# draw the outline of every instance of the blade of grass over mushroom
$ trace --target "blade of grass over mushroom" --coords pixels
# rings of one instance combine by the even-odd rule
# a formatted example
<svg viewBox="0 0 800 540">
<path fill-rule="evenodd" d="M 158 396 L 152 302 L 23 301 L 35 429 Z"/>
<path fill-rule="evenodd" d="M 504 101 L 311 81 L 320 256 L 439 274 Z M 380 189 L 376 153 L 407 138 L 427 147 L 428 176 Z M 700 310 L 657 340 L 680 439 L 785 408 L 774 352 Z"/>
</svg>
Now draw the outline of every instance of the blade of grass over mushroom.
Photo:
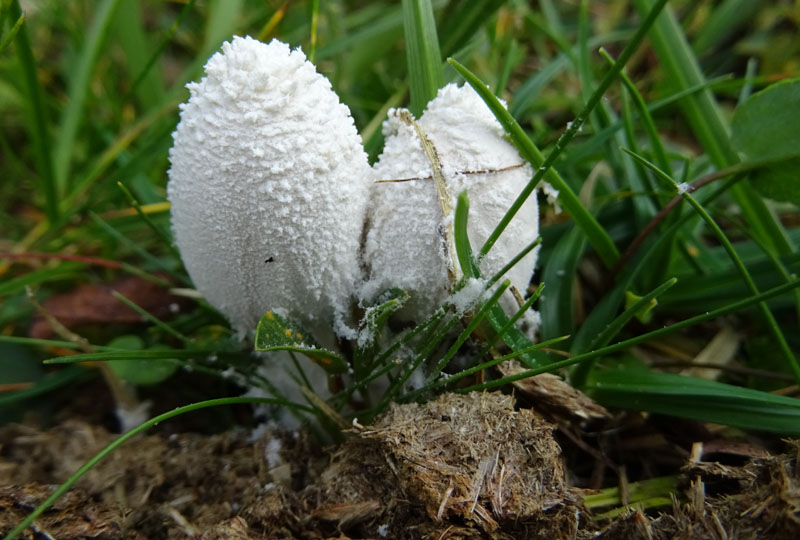
<svg viewBox="0 0 800 540">
<path fill-rule="evenodd" d="M 604 406 L 640 410 L 743 428 L 792 436 L 800 435 L 800 399 L 793 398 L 697 378 L 642 369 L 636 369 L 633 374 L 630 367 L 626 365 L 616 368 L 596 369 L 583 389 L 591 397 Z"/>
<path fill-rule="evenodd" d="M 58 193 L 62 194 L 67 191 L 71 162 L 75 153 L 74 147 L 80 125 L 84 115 L 84 108 L 89 89 L 93 71 L 105 42 L 106 37 L 113 20 L 114 13 L 120 4 L 120 0 L 103 0 L 96 10 L 94 18 L 90 26 L 84 43 L 72 72 L 72 76 L 69 81 L 68 99 L 65 108 L 62 112 L 56 144 L 53 153 L 55 180 Z"/>
<path fill-rule="evenodd" d="M 28 28 L 28 24 L 24 23 L 14 38 L 16 50 L 26 89 L 24 103 L 30 118 L 29 129 L 32 141 L 37 171 L 40 178 L 40 184 L 45 200 L 45 212 L 49 222 L 56 222 L 59 216 L 59 210 L 58 205 L 61 194 L 58 188 L 54 171 L 50 145 L 48 116 L 45 108 L 43 91 L 37 70 L 37 64 L 33 54 Z M 16 20 L 23 16 L 18 0 L 12 0 L 9 14 Z"/>
<path fill-rule="evenodd" d="M 488 280 L 487 287 L 491 287 L 493 285 L 530 252 L 542 243 L 542 239 L 540 235 L 532 242 L 525 247 Z"/>
<path fill-rule="evenodd" d="M 433 10 L 430 0 L 402 0 L 403 12 L 403 21 L 409 76 L 411 100 L 410 109 L 415 116 L 419 117 L 429 101 L 436 97 L 438 91 L 444 84 L 441 54 L 437 35 Z"/>
<path fill-rule="evenodd" d="M 302 353 L 330 373 L 342 373 L 347 371 L 349 366 L 346 360 L 337 354 L 319 347 L 308 332 L 300 329 L 297 323 L 286 318 L 270 310 L 260 318 L 256 331 L 255 344 L 255 350 L 261 352 L 284 350 Z"/>
<path fill-rule="evenodd" d="M 693 132 L 715 165 L 721 169 L 736 164 L 740 159 L 731 143 L 727 125 L 722 112 L 711 91 L 707 89 L 690 95 L 681 101 L 681 106 Z M 673 12 L 667 7 L 656 22 L 650 39 L 668 80 L 679 88 L 683 89 L 703 83 L 705 79 L 695 56 Z M 753 230 L 765 243 L 780 253 L 787 253 L 795 250 L 786 235 L 785 231 L 762 199 L 748 183 L 739 183 L 730 192 L 741 209 L 742 214 Z M 655 0 L 635 0 L 634 4 L 641 15 L 651 10 Z"/>
<path fill-rule="evenodd" d="M 800 279 L 771 289 L 759 294 L 681 321 L 596 350 L 575 355 L 568 359 L 533 368 L 516 374 L 473 386 L 463 389 L 464 392 L 482 390 L 500 387 L 512 382 L 547 372 L 553 371 L 624 350 L 640 343 L 646 342 L 701 323 L 747 308 L 774 297 L 787 293 L 800 286 Z M 528 349 L 520 349 L 502 359 L 516 358 L 521 353 L 528 352 Z"/>
<path fill-rule="evenodd" d="M 677 278 L 671 278 L 661 285 L 640 298 L 632 305 L 616 318 L 599 334 L 594 339 L 586 349 L 587 352 L 598 348 L 605 347 L 628 323 L 662 294 L 678 282 Z M 590 371 L 593 365 L 593 361 L 587 361 L 576 365 L 570 376 L 570 380 L 573 386 L 580 388 L 585 384 Z"/>
<path fill-rule="evenodd" d="M 472 251 L 467 231 L 467 227 L 469 207 L 469 201 L 466 190 L 458 194 L 454 220 L 454 241 L 456 252 L 456 257 L 460 266 L 462 275 L 466 279 L 479 277 L 479 271 L 476 266 L 472 255 Z"/>
<path fill-rule="evenodd" d="M 462 346 L 477 328 L 491 308 L 497 307 L 497 303 L 502 295 L 510 287 L 510 280 L 505 280 L 494 292 L 489 299 L 482 303 L 477 313 L 471 317 L 469 322 L 453 344 L 432 370 L 426 382 L 430 383 L 437 378 Z"/>
<path fill-rule="evenodd" d="M 22 533 L 43 513 L 49 508 L 62 496 L 89 470 L 123 444 L 151 427 L 180 415 L 204 408 L 227 405 L 246 404 L 265 404 L 285 407 L 309 413 L 314 412 L 311 408 L 284 400 L 268 398 L 232 397 L 203 401 L 180 407 L 157 416 L 150 419 L 120 436 L 85 463 L 62 484 L 43 502 L 3 538 L 3 540 L 12 540 Z"/>
<path fill-rule="evenodd" d="M 430 357 L 443 340 L 460 321 L 460 317 L 456 316 L 451 316 L 440 329 L 434 328 L 437 332 L 430 337 L 422 340 L 422 346 L 419 348 L 415 357 L 409 361 L 405 362 L 404 369 L 385 393 L 381 401 L 364 415 L 365 419 L 371 420 L 377 414 L 383 411 L 402 389 L 412 375 L 420 366 L 424 361 Z"/>
<path fill-rule="evenodd" d="M 619 254 L 612 240 L 595 219 L 582 204 L 570 187 L 553 168 L 544 169 L 545 158 L 517 122 L 486 85 L 466 68 L 452 58 L 447 60 L 481 97 L 508 134 L 512 142 L 524 159 L 530 162 L 537 170 L 532 180 L 512 204 L 498 225 L 481 248 L 478 258 L 482 258 L 491 248 L 541 180 L 543 177 L 559 191 L 559 201 L 566 211 L 585 232 L 590 242 L 606 264 L 612 266 Z"/>
<path fill-rule="evenodd" d="M 666 4 L 668 0 L 656 0 L 655 5 L 649 11 L 633 37 L 622 51 L 618 60 L 606 74 L 590 97 L 584 108 L 556 142 L 555 146 L 545 160 L 524 132 L 491 92 L 487 86 L 465 68 L 451 59 L 449 61 L 485 101 L 509 135 L 525 159 L 529 160 L 537 169 L 533 178 L 514 203 L 480 250 L 479 259 L 489 251 L 527 198 L 539 182 L 551 168 L 560 154 L 579 131 L 593 109 L 600 101 L 605 92 L 644 39 L 660 12 Z M 586 233 L 589 241 L 607 266 L 612 267 L 618 258 L 619 253 L 608 235 L 597 222 L 580 203 L 566 184 L 558 176 L 555 182 L 548 175 L 548 181 L 560 191 L 559 200 L 569 214 Z"/>
<path fill-rule="evenodd" d="M 472 255 L 471 245 L 469 241 L 467 230 L 469 203 L 466 191 L 459 193 L 456 207 L 454 221 L 454 241 L 457 256 L 464 278 L 481 278 L 480 270 Z M 532 343 L 519 329 L 509 324 L 509 320 L 502 308 L 497 304 L 490 305 L 486 315 L 486 319 L 496 333 L 498 333 L 512 350 L 516 350 L 530 347 Z M 493 286 L 503 275 L 507 271 L 528 252 L 539 243 L 537 239 L 511 260 L 494 276 L 485 285 L 486 290 Z M 524 362 L 531 367 L 547 360 L 544 356 L 525 354 L 521 357 Z"/>
<path fill-rule="evenodd" d="M 704 220 L 724 247 L 748 287 L 753 294 L 759 294 L 759 290 L 751 275 L 728 238 L 712 217 L 698 201 L 687 191 L 681 191 L 677 182 L 651 162 L 627 149 L 623 149 L 637 160 L 652 170 L 657 176 L 671 185 L 687 201 Z M 766 323 L 776 341 L 781 352 L 799 383 L 800 381 L 800 364 L 788 344 L 778 324 L 766 303 L 760 302 L 759 306 Z"/>
</svg>

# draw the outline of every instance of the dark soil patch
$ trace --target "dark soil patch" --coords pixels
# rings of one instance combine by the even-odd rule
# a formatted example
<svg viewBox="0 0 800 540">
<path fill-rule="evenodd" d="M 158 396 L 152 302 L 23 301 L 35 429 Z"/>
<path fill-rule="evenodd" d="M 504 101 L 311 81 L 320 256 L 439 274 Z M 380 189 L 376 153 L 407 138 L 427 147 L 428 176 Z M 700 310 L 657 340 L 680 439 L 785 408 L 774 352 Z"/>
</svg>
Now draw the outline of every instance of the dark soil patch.
<svg viewBox="0 0 800 540">
<path fill-rule="evenodd" d="M 206 435 L 190 433 L 145 435 L 128 442 L 88 473 L 69 494 L 43 515 L 27 533 L 28 538 L 232 539 L 415 538 L 455 539 L 668 538 L 701 539 L 800 538 L 800 446 L 790 442 L 782 454 L 771 454 L 752 445 L 738 448 L 709 444 L 703 460 L 702 445 L 696 445 L 680 472 L 681 491 L 671 506 L 649 514 L 631 510 L 612 520 L 598 520 L 584 505 L 585 488 L 580 463 L 601 449 L 583 448 L 530 408 L 516 409 L 510 395 L 489 394 L 445 395 L 427 404 L 394 406 L 368 428 L 356 424 L 344 443 L 323 453 L 303 432 L 290 433 L 274 429 Z M 73 471 L 116 437 L 101 427 L 74 419 L 47 430 L 19 424 L 0 429 L 0 533 L 6 534 Z"/>
</svg>

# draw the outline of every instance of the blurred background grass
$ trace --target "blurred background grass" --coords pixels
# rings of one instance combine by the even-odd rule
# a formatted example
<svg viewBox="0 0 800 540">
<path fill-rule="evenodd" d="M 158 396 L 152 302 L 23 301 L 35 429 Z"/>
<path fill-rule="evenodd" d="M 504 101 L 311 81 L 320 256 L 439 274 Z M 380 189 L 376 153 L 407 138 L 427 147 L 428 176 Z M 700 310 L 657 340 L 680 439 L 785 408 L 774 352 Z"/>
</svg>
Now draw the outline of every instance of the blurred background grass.
<svg viewBox="0 0 800 540">
<path fill-rule="evenodd" d="M 20 2 L 26 18 L 19 27 L 17 1 L 3 0 L 3 37 L 10 38 L 0 57 L 0 250 L 5 255 L 0 261 L 0 382 L 7 391 L 0 395 L 25 410 L 31 396 L 50 395 L 51 386 L 71 384 L 87 376 L 85 369 L 47 371 L 39 363 L 42 358 L 68 353 L 53 343 L 25 342 L 37 309 L 24 292 L 31 285 L 39 301 L 86 283 L 105 283 L 130 273 L 190 285 L 173 248 L 157 231 L 169 235 L 169 214 L 164 204 L 168 150 L 187 82 L 199 79 L 206 59 L 234 34 L 281 39 L 308 52 L 351 110 L 372 160 L 383 147 L 380 125 L 390 107 L 410 104 L 403 11 L 400 2 L 217 0 L 174 2 L 122 0 Z M 665 57 L 678 33 L 662 29 L 663 40 L 645 41 L 624 68 L 652 114 L 653 133 L 620 83 L 616 82 L 554 166 L 622 252 L 672 195 L 644 165 L 619 149 L 623 145 L 666 165 L 677 181 L 692 180 L 726 167 L 724 151 L 708 146 L 719 137 L 702 113 L 684 109 L 686 97 L 713 90 L 716 110 L 726 122 L 737 104 L 769 83 L 797 75 L 800 58 L 800 8 L 796 2 L 735 0 L 689 2 L 669 1 L 689 45 L 683 56 L 696 62 L 706 79 L 677 81 L 674 73 L 692 71 L 684 60 L 671 67 Z M 610 65 L 598 52 L 600 45 L 616 58 L 652 3 L 648 0 L 592 2 L 454 0 L 433 2 L 445 81 L 458 80 L 457 72 L 443 61 L 450 56 L 462 63 L 509 103 L 510 112 L 545 156 L 582 107 Z M 562 348 L 579 354 L 620 310 L 619 303 L 602 304 L 615 277 L 587 247 L 587 238 L 551 205 L 543 212 L 543 246 L 537 278 L 548 287 L 540 302 L 543 339 L 579 333 Z M 684 318 L 724 306 L 752 294 L 717 240 L 697 219 L 690 220 L 622 289 L 644 294 L 671 277 L 680 277 L 678 284 L 659 297 L 655 320 L 634 321 L 622 337 L 634 336 Z M 612 360 L 684 366 L 726 329 L 735 369 L 714 371 L 715 378 L 760 389 L 796 393 L 790 365 L 777 354 L 774 334 L 754 309 L 742 316 L 714 321 Z M 800 239 L 795 206 L 769 203 L 754 209 L 741 208 L 747 196 L 725 193 L 710 206 L 762 290 L 784 283 L 800 264 L 793 247 Z M 140 334 L 146 347 L 182 344 L 157 324 L 137 326 L 98 323 L 83 331 L 97 351 L 122 334 Z M 207 343 L 226 324 L 213 311 L 199 308 L 183 312 L 169 325 L 195 342 Z M 769 304 L 791 349 L 800 349 L 795 297 L 788 293 Z M 142 205 L 150 223 L 140 218 L 131 201 Z M 22 258 L 23 253 L 58 254 L 58 257 Z M 86 256 L 114 262 L 100 266 Z M 677 223 L 678 211 L 663 226 Z M 184 398 L 204 395 L 186 390 Z"/>
</svg>

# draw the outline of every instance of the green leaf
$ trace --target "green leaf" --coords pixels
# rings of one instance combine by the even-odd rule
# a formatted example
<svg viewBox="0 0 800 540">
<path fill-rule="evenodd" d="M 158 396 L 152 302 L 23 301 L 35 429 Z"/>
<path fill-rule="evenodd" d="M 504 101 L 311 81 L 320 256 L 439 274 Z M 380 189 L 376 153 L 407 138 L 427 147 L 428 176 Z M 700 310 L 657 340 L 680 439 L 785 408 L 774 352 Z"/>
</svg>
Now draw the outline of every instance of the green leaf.
<svg viewBox="0 0 800 540">
<path fill-rule="evenodd" d="M 391 315 L 404 306 L 409 297 L 407 292 L 399 288 L 392 288 L 378 296 L 373 305 L 366 308 L 362 323 L 362 329 L 360 333 L 354 356 L 354 365 L 361 366 L 371 362 L 378 351 L 378 344 L 381 333 L 385 327 Z"/>
<path fill-rule="evenodd" d="M 272 311 L 270 311 L 261 317 L 256 330 L 255 351 L 272 351 L 283 350 L 302 353 L 330 373 L 342 373 L 347 371 L 349 366 L 346 360 L 337 354 L 320 348 L 308 333 L 300 329 L 298 324 Z"/>
<path fill-rule="evenodd" d="M 800 184 L 796 172 L 800 163 L 800 89 L 800 80 L 795 79 L 777 83 L 754 95 L 737 108 L 732 121 L 732 142 L 736 149 L 746 155 L 749 160 L 774 161 L 779 163 L 770 164 L 761 169 L 751 177 L 754 186 L 762 195 L 775 200 L 791 202 L 800 206 Z"/>
<path fill-rule="evenodd" d="M 177 359 L 163 358 L 161 359 L 144 359 L 120 360 L 109 363 L 110 367 L 119 378 L 129 383 L 142 386 L 153 385 L 157 384 L 172 376 L 179 367 Z M 124 335 L 116 338 L 110 342 L 108 346 L 124 350 L 136 351 L 145 350 L 143 341 L 137 335 Z M 168 351 L 172 349 L 165 345 L 156 345 L 146 349 L 152 351 Z"/>
<path fill-rule="evenodd" d="M 692 377 L 641 370 L 632 375 L 629 365 L 605 370 L 597 369 L 592 372 L 588 383 L 583 389 L 588 395 L 604 406 L 634 409 L 710 422 L 747 429 L 797 436 L 800 432 L 800 400 L 750 389 Z"/>
</svg>

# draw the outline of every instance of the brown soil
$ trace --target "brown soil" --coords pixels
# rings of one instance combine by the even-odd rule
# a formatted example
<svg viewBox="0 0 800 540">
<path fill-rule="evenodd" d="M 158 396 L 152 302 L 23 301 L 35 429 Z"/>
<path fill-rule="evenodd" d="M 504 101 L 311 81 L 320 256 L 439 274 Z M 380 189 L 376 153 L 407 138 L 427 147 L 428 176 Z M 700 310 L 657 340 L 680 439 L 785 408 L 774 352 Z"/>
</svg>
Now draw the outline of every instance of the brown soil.
<svg viewBox="0 0 800 540">
<path fill-rule="evenodd" d="M 516 408 L 513 398 L 498 392 L 463 396 L 448 394 L 424 405 L 395 405 L 369 427 L 355 424 L 343 445 L 323 451 L 304 432 L 290 433 L 274 429 L 206 435 L 191 433 L 145 435 L 126 443 L 82 478 L 73 490 L 36 521 L 26 538 L 168 539 L 311 539 L 334 538 L 447 539 L 676 538 L 695 539 L 800 538 L 800 444 L 786 442 L 783 453 L 769 453 L 762 444 L 710 441 L 688 453 L 653 430 L 651 421 L 631 427 L 616 426 L 616 432 L 627 429 L 626 442 L 611 452 L 597 436 L 588 444 L 580 429 L 560 421 L 558 428 L 530 408 Z M 103 428 L 80 420 L 68 420 L 46 431 L 26 424 L 0 428 L 0 534 L 7 533 L 78 467 L 116 437 Z M 612 469 L 624 483 L 626 467 L 645 477 L 647 467 L 638 467 L 634 457 L 656 470 L 683 457 L 678 494 L 670 506 L 646 513 L 632 509 L 613 519 L 598 519 L 584 506 L 585 486 L 601 481 Z"/>
</svg>

